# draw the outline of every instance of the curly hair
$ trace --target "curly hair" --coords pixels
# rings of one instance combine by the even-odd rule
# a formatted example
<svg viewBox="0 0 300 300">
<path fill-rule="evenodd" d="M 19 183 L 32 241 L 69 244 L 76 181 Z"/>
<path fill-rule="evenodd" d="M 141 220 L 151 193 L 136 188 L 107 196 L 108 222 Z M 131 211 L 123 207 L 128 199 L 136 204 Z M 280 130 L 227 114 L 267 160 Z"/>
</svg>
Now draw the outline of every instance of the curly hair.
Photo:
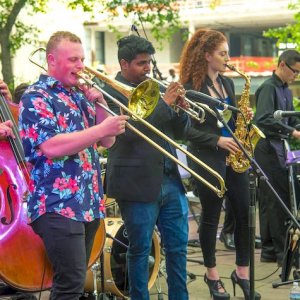
<svg viewBox="0 0 300 300">
<path fill-rule="evenodd" d="M 185 85 L 188 81 L 192 83 L 193 89 L 200 90 L 206 76 L 208 68 L 207 63 L 205 56 L 206 53 L 212 54 L 218 47 L 218 46 L 223 43 L 228 41 L 224 34 L 218 31 L 204 28 L 205 29 L 198 29 L 193 35 L 190 40 L 186 42 L 180 59 L 179 72 L 180 82 Z"/>
</svg>

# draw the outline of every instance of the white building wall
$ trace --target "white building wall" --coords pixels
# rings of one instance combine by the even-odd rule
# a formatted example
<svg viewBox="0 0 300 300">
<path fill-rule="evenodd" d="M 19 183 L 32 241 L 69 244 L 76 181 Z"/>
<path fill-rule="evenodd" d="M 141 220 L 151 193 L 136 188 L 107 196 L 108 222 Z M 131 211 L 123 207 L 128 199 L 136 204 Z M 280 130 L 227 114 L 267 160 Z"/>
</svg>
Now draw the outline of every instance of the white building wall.
<svg viewBox="0 0 300 300">
<path fill-rule="evenodd" d="M 23 46 L 17 53 L 13 61 L 13 68 L 16 79 L 16 85 L 22 82 L 32 82 L 36 80 L 41 72 L 41 69 L 29 62 L 28 58 L 31 52 L 35 50 L 38 47 L 44 47 L 49 38 L 54 32 L 64 30 L 71 31 L 80 37 L 85 45 L 85 31 L 83 23 L 87 18 L 85 14 L 80 10 L 74 11 L 70 9 L 66 9 L 66 6 L 54 0 L 50 0 L 46 14 L 36 14 L 33 16 L 29 16 L 26 11 L 23 11 L 19 18 L 24 22 L 34 24 L 40 31 L 37 46 L 31 45 Z"/>
<path fill-rule="evenodd" d="M 195 1 L 178 1 L 182 9 L 180 13 L 182 20 L 188 21 L 184 26 L 192 32 L 196 28 L 206 26 L 217 28 L 221 26 L 225 28 L 256 27 L 264 23 L 264 26 L 272 25 L 275 26 L 284 24 L 292 21 L 295 12 L 287 9 L 288 0 L 255 0 L 252 3 L 247 0 L 225 0 L 221 2 L 221 6 L 212 11 L 209 7 L 209 0 Z M 84 21 L 91 21 L 89 14 L 84 14 L 81 10 L 73 11 L 57 1 L 50 0 L 48 9 L 46 14 L 37 14 L 33 16 L 28 16 L 25 10 L 22 14 L 20 19 L 33 24 L 42 32 L 39 35 L 39 46 L 44 46 L 52 33 L 58 30 L 68 30 L 78 35 L 82 39 L 86 52 L 86 64 L 90 66 L 95 45 L 93 45 L 93 34 L 96 30 L 105 31 L 105 59 L 108 69 L 118 70 L 116 38 L 115 34 L 108 30 L 106 23 L 101 19 L 96 25 L 83 27 Z M 16 77 L 16 84 L 35 81 L 40 73 L 39 69 L 28 61 L 29 55 L 37 46 L 27 45 L 19 50 L 14 60 L 14 73 Z M 158 45 L 154 40 L 148 29 L 146 34 L 157 50 L 155 56 L 159 70 L 166 75 L 171 63 L 174 63 L 175 58 L 181 50 L 183 44 L 176 35 L 173 42 L 164 41 L 163 50 L 158 50 Z M 123 35 L 128 35 L 132 20 L 129 19 L 115 20 L 114 23 L 119 30 L 123 30 Z M 174 51 L 174 47 L 178 47 L 178 50 Z M 144 36 L 142 32 L 139 33 Z"/>
<path fill-rule="evenodd" d="M 119 66 L 117 54 L 117 44 L 118 36 L 114 33 L 107 31 L 105 34 L 105 57 L 106 67 L 105 69 L 109 74 L 114 75 L 119 71 Z M 150 41 L 153 45 L 156 50 L 154 57 L 157 62 L 157 65 L 160 71 L 165 75 L 167 75 L 167 69 L 171 61 L 170 49 L 168 41 L 164 41 L 163 46 L 163 50 L 159 50 L 159 45 L 154 39 L 150 40 L 151 36 L 150 31 L 145 31 Z M 129 31 L 127 32 L 123 32 L 123 36 L 129 35 Z M 142 33 L 139 34 L 144 37 Z"/>
</svg>

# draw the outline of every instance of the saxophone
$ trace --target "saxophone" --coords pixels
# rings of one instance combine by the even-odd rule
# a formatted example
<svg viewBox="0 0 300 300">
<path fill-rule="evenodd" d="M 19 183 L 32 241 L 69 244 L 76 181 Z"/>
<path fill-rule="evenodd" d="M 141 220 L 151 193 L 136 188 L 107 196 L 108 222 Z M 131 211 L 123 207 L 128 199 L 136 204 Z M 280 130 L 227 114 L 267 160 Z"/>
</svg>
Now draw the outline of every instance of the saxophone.
<svg viewBox="0 0 300 300">
<path fill-rule="evenodd" d="M 254 150 L 260 138 L 265 138 L 264 134 L 258 127 L 253 124 L 250 124 L 251 119 L 249 118 L 247 113 L 247 109 L 250 105 L 250 77 L 236 68 L 232 65 L 226 65 L 232 71 L 234 71 L 241 75 L 245 80 L 245 84 L 240 100 L 236 103 L 241 112 L 237 114 L 236 124 L 235 122 L 236 128 L 234 134 L 235 136 L 241 143 L 250 157 L 253 157 Z M 231 166 L 235 172 L 242 173 L 246 171 L 250 166 L 250 162 L 241 150 L 239 150 L 234 154 L 230 153 L 226 158 L 226 164 Z M 249 125 L 252 126 L 248 132 Z"/>
</svg>

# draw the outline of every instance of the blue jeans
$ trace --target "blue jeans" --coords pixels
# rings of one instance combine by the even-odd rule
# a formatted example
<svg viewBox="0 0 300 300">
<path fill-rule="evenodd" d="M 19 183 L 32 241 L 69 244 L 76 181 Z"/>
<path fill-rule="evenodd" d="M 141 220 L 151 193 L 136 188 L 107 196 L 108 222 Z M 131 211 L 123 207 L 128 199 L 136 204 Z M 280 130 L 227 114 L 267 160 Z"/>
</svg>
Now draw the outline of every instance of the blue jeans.
<svg viewBox="0 0 300 300">
<path fill-rule="evenodd" d="M 171 300 L 188 300 L 188 293 L 186 283 L 187 276 L 186 267 L 186 260 L 188 236 L 188 202 L 182 187 L 176 179 L 171 179 L 165 176 L 158 199 L 154 202 L 147 203 L 143 202 L 118 201 L 121 213 L 128 236 L 129 246 L 127 254 L 129 285 L 129 291 L 131 300 L 149 300 L 148 284 L 149 272 L 148 261 L 152 243 L 152 236 L 156 223 L 161 234 L 163 246 L 165 248 L 168 291 L 168 298 Z"/>
</svg>

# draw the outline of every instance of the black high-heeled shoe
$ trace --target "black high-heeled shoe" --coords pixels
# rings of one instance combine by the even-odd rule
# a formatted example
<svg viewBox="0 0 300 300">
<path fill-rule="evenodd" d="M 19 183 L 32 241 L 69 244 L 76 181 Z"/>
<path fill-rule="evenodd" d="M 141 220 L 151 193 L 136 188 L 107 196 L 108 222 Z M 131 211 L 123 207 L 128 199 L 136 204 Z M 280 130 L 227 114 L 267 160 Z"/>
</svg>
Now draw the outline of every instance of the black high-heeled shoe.
<svg viewBox="0 0 300 300">
<path fill-rule="evenodd" d="M 204 277 L 204 282 L 208 285 L 211 297 L 213 297 L 213 300 L 228 300 L 230 299 L 230 295 L 225 289 L 224 284 L 220 279 L 218 280 L 212 280 L 208 279 L 206 273 Z M 220 292 L 219 290 L 224 288 L 224 292 Z"/>
<path fill-rule="evenodd" d="M 234 297 L 236 294 L 236 292 L 235 287 L 237 283 L 243 291 L 245 300 L 249 300 L 250 298 L 250 283 L 248 279 L 242 279 L 238 277 L 236 271 L 234 270 L 231 275 L 231 279 L 233 286 Z M 255 300 L 259 300 L 261 299 L 261 295 L 257 292 L 255 292 Z"/>
</svg>

